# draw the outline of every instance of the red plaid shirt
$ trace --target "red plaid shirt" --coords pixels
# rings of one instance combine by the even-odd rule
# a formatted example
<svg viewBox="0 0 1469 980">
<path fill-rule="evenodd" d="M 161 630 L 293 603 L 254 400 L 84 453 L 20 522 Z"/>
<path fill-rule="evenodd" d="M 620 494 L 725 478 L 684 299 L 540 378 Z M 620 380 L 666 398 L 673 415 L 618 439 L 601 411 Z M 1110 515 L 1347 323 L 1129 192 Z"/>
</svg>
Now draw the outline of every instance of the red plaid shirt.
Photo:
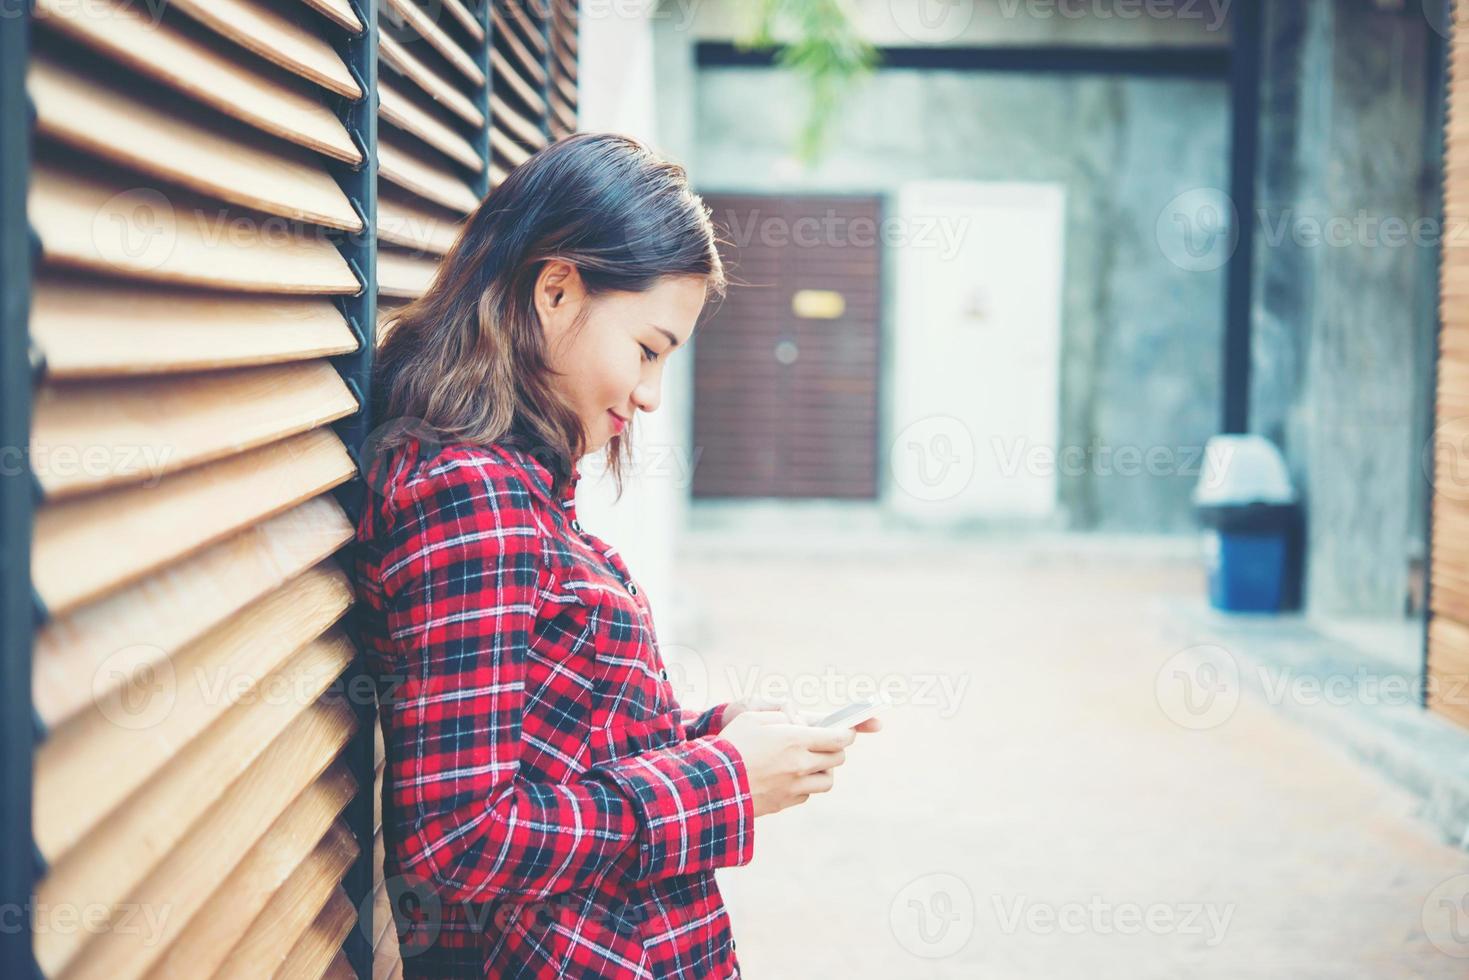
<svg viewBox="0 0 1469 980">
<path fill-rule="evenodd" d="M 383 792 L 384 873 L 394 896 L 406 976 L 720 978 L 739 976 L 731 927 L 713 870 L 753 859 L 754 814 L 746 770 L 736 748 L 715 729 L 723 704 L 700 713 L 677 705 L 656 640 L 648 601 L 614 548 L 582 529 L 576 517 L 574 489 L 553 500 L 551 472 L 529 453 L 503 445 L 448 444 L 426 461 L 417 442 L 376 461 L 358 533 L 356 571 L 362 602 L 360 624 L 378 689 L 386 753 Z"/>
</svg>

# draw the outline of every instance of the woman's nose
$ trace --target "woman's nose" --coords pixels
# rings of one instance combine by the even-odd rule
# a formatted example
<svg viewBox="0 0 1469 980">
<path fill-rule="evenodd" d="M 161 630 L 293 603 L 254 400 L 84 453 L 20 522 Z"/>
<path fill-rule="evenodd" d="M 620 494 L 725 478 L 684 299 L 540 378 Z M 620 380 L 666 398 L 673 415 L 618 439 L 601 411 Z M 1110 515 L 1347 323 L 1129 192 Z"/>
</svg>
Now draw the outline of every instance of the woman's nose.
<svg viewBox="0 0 1469 980">
<path fill-rule="evenodd" d="M 642 383 L 634 390 L 633 399 L 639 410 L 645 412 L 652 412 L 656 410 L 660 402 L 660 386 L 655 383 Z"/>
</svg>

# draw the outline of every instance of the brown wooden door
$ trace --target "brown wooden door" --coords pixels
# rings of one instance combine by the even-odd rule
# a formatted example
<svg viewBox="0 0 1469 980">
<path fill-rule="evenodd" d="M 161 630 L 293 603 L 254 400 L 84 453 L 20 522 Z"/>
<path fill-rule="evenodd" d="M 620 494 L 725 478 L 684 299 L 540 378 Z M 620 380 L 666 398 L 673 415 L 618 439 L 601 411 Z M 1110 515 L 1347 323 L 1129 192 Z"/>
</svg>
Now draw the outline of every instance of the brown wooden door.
<svg viewBox="0 0 1469 980">
<path fill-rule="evenodd" d="M 693 488 L 694 497 L 798 497 L 874 499 L 877 492 L 876 464 L 878 374 L 880 350 L 881 199 L 871 196 L 784 196 L 704 194 L 723 239 L 722 252 L 732 282 L 725 301 L 695 335 L 694 446 L 698 453 Z"/>
</svg>

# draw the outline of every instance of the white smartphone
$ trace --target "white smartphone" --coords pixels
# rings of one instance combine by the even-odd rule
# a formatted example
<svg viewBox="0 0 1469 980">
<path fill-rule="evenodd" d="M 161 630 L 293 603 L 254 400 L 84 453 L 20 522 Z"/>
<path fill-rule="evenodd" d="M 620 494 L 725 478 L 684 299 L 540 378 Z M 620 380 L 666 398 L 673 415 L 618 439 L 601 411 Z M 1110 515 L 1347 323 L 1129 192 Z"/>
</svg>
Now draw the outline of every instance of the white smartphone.
<svg viewBox="0 0 1469 980">
<path fill-rule="evenodd" d="M 881 700 L 865 699 L 844 706 L 818 720 L 811 723 L 814 727 L 837 728 L 849 728 L 854 727 L 875 716 L 881 708 L 885 706 Z"/>
</svg>

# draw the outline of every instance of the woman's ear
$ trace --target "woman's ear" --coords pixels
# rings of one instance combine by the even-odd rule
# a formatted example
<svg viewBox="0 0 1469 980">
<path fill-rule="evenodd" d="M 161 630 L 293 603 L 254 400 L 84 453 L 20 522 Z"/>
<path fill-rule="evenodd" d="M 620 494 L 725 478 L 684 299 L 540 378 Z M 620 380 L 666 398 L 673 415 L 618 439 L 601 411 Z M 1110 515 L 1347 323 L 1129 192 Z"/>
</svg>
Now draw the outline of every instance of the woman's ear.
<svg viewBox="0 0 1469 980">
<path fill-rule="evenodd" d="M 565 260 L 554 259 L 546 262 L 538 275 L 533 294 L 534 306 L 549 337 L 557 336 L 565 326 L 573 320 L 582 299 L 583 291 L 579 273 L 575 266 Z"/>
</svg>

